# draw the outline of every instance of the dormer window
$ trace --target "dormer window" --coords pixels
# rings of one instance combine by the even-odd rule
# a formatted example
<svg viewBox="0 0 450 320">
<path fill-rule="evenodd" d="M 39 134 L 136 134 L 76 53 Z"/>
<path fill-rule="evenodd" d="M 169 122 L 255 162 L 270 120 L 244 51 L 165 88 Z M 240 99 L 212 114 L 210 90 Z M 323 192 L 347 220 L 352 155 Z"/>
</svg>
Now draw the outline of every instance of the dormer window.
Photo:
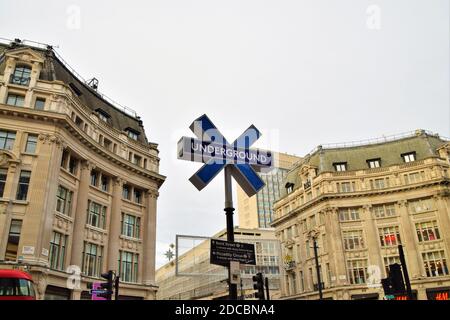
<svg viewBox="0 0 450 320">
<path fill-rule="evenodd" d="M 138 140 L 139 131 L 138 133 L 136 130 L 129 128 L 126 129 L 126 130 L 128 137 L 134 140 Z"/>
<path fill-rule="evenodd" d="M 285 187 L 287 191 L 288 194 L 292 193 L 294 188 L 294 184 L 292 183 L 286 183 Z"/>
<path fill-rule="evenodd" d="M 381 165 L 381 159 L 379 158 L 375 159 L 371 159 L 367 160 L 368 167 L 371 168 L 379 168 Z"/>
<path fill-rule="evenodd" d="M 416 161 L 416 153 L 414 152 L 411 152 L 403 154 L 400 156 L 402 157 L 404 162 L 407 163 L 411 162 Z"/>
<path fill-rule="evenodd" d="M 339 163 L 333 163 L 333 165 L 336 171 L 338 172 L 342 172 L 347 171 L 347 163 L 345 162 L 341 162 Z"/>
<path fill-rule="evenodd" d="M 10 83 L 24 86 L 28 86 L 30 81 L 31 69 L 30 67 L 26 66 L 17 66 L 14 71 L 10 78 Z"/>
<path fill-rule="evenodd" d="M 101 109 L 97 109 L 97 114 L 100 119 L 105 122 L 108 122 L 109 117 L 110 118 L 109 114 L 104 111 Z"/>
</svg>

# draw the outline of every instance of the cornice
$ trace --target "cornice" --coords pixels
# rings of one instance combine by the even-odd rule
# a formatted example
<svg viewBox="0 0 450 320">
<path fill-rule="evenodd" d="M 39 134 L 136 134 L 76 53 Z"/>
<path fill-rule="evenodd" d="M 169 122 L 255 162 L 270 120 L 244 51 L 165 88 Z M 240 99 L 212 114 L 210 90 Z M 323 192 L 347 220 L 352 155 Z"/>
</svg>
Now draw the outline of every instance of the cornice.
<svg viewBox="0 0 450 320">
<path fill-rule="evenodd" d="M 159 188 L 164 182 L 166 177 L 156 172 L 144 169 L 115 154 L 110 151 L 105 149 L 83 131 L 75 125 L 68 115 L 51 111 L 45 111 L 28 108 L 11 106 L 0 104 L 0 114 L 7 116 L 20 117 L 37 121 L 49 122 L 56 126 L 58 126 L 65 130 L 77 139 L 89 149 L 117 165 L 122 167 L 129 171 L 133 172 L 150 179 L 156 182 Z M 46 140 L 45 135 L 43 135 L 42 139 Z M 49 137 L 48 141 L 54 138 Z"/>
</svg>

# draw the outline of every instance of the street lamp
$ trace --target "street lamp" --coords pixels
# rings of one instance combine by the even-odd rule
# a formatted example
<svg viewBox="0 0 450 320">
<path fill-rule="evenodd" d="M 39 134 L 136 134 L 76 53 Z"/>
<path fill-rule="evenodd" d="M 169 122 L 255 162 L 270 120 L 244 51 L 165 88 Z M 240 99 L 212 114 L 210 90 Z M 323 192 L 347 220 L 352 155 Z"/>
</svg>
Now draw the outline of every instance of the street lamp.
<svg viewBox="0 0 450 320">
<path fill-rule="evenodd" d="M 320 272 L 320 268 L 318 258 L 318 252 L 317 239 L 320 233 L 318 229 L 312 229 L 308 234 L 308 238 L 312 240 L 313 240 L 313 244 L 315 259 L 316 268 L 318 283 L 319 299 L 321 300 L 323 299 L 322 288 L 322 284 Z"/>
</svg>

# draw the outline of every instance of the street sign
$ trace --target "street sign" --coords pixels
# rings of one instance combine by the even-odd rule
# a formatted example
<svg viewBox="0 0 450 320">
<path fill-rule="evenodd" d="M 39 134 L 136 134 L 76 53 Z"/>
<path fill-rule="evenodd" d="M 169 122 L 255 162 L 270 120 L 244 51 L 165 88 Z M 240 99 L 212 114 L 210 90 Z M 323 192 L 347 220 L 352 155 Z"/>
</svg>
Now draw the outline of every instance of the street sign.
<svg viewBox="0 0 450 320">
<path fill-rule="evenodd" d="M 178 144 L 178 159 L 201 162 L 206 163 L 188 180 L 199 190 L 201 190 L 210 183 L 217 174 L 227 166 L 229 166 L 231 175 L 246 193 L 250 197 L 263 188 L 265 184 L 256 172 L 254 168 L 272 168 L 272 156 L 270 152 L 256 149 L 250 149 L 251 145 L 258 140 L 261 134 L 257 128 L 252 125 L 243 132 L 233 143 L 229 143 L 206 115 L 202 115 L 191 124 L 190 128 L 198 139 L 194 139 L 186 137 L 182 137 Z"/>
<path fill-rule="evenodd" d="M 107 300 L 107 299 L 103 297 L 97 296 L 97 294 L 100 294 L 105 293 L 105 290 L 102 290 L 101 287 L 101 282 L 94 282 L 92 285 L 92 290 L 90 290 L 91 296 L 91 300 Z"/>
<path fill-rule="evenodd" d="M 223 265 L 228 266 L 232 261 L 237 262 L 244 264 L 256 265 L 255 248 L 253 244 L 233 242 L 226 241 L 214 239 L 211 239 L 210 260 L 211 264 Z"/>
<path fill-rule="evenodd" d="M 217 143 L 210 141 L 203 141 L 198 139 L 187 137 L 182 137 L 178 143 L 178 158 L 190 161 L 207 163 L 211 159 L 217 160 L 217 162 L 222 161 L 230 164 L 235 163 L 245 163 L 256 166 L 272 167 L 272 155 L 270 151 L 255 149 L 251 149 L 239 148 L 235 145 L 230 145 Z"/>
</svg>

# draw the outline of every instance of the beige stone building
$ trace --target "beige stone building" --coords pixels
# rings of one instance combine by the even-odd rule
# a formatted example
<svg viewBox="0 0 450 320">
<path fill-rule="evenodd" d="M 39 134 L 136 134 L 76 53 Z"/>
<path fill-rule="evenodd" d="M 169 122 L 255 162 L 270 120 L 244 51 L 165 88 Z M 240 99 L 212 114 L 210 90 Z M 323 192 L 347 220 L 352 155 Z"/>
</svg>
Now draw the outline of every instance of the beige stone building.
<svg viewBox="0 0 450 320">
<path fill-rule="evenodd" d="M 87 84 L 63 61 L 51 47 L 32 47 L 18 41 L 0 45 L 0 268 L 23 268 L 31 273 L 36 284 L 39 299 L 91 299 L 86 285 L 98 280 L 102 272 L 113 269 L 121 278 L 120 294 L 122 298 L 151 299 L 155 298 L 155 253 L 156 209 L 158 190 L 166 178 L 160 174 L 157 144 L 147 141 L 142 121 L 130 110 L 119 106 L 97 91 L 96 79 Z"/>
<path fill-rule="evenodd" d="M 262 172 L 258 173 L 259 175 L 265 183 L 265 187 L 252 197 L 248 197 L 241 187 L 237 184 L 237 205 L 239 221 L 239 226 L 243 228 L 270 228 L 270 225 L 273 219 L 273 204 L 280 196 L 284 188 L 283 181 L 290 168 L 302 158 L 284 153 L 277 153 L 273 152 L 273 161 L 274 167 L 271 171 L 266 173 Z"/>
<path fill-rule="evenodd" d="M 449 260 L 450 248 L 450 171 L 450 141 L 419 129 L 413 133 L 401 136 L 381 139 L 363 145 L 339 147 L 319 147 L 307 156 L 287 175 L 284 194 L 274 207 L 275 217 L 273 225 L 282 244 L 282 255 L 284 262 L 282 288 L 282 296 L 286 299 L 318 299 L 318 283 L 312 246 L 313 238 L 317 239 L 319 247 L 319 261 L 324 299 L 383 299 L 384 293 L 379 285 L 380 279 L 387 277 L 387 269 L 390 264 L 399 263 L 398 244 L 403 245 L 413 292 L 418 299 L 448 298 L 450 290 Z"/>
<path fill-rule="evenodd" d="M 179 239 L 179 250 L 183 252 L 178 256 L 178 268 L 175 260 L 167 263 L 156 271 L 156 281 L 159 288 L 156 298 L 166 300 L 201 300 L 228 299 L 228 273 L 227 268 L 209 263 L 210 255 L 210 239 L 205 239 L 196 245 L 186 249 Z M 259 271 L 269 278 L 270 295 L 272 299 L 280 298 L 279 267 L 279 250 L 280 246 L 279 241 L 275 238 L 273 230 L 259 229 L 247 229 L 235 227 L 235 242 L 253 243 L 255 247 L 256 259 L 256 266 L 250 265 L 241 265 L 241 275 L 242 283 L 238 287 L 238 298 L 243 296 L 245 300 L 254 299 L 254 293 L 252 277 Z M 214 238 L 226 240 L 226 230 L 222 230 L 213 236 Z"/>
</svg>

